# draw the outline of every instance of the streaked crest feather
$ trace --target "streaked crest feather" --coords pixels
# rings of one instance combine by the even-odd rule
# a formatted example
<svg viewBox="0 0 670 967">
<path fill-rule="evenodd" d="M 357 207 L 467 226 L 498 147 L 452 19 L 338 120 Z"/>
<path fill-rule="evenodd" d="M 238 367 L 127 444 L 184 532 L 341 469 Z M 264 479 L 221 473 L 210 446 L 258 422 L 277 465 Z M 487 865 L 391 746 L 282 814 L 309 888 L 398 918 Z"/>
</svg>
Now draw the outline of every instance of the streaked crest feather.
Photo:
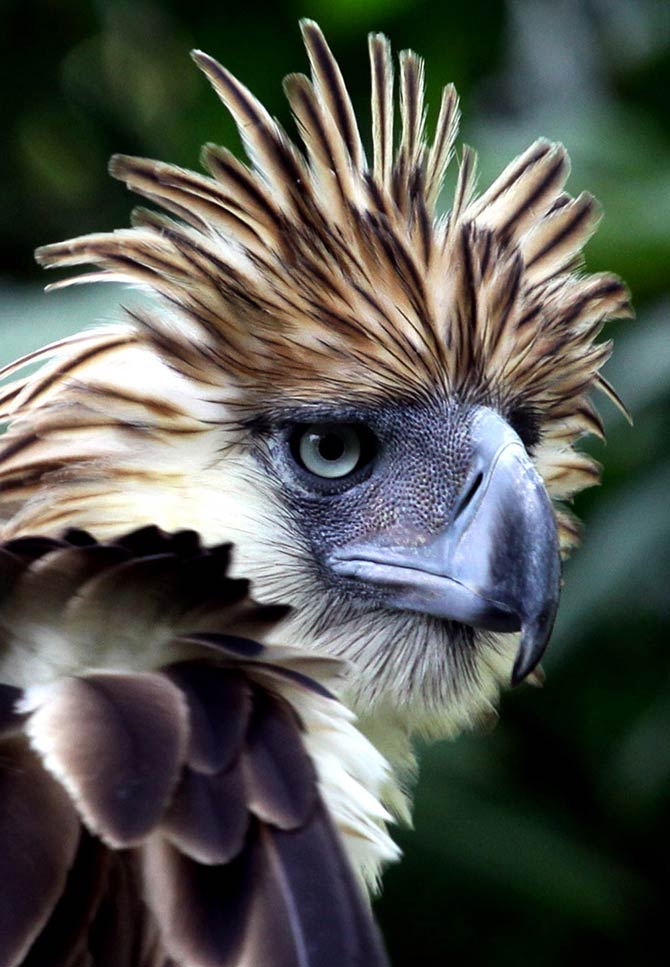
<svg viewBox="0 0 670 967">
<path fill-rule="evenodd" d="M 312 76 L 290 75 L 284 84 L 304 146 L 302 151 L 245 86 L 212 58 L 196 50 L 193 56 L 236 121 L 251 163 L 247 166 L 224 148 L 207 144 L 202 153 L 208 176 L 147 159 L 115 156 L 109 171 L 168 214 L 137 210 L 133 229 L 96 234 L 38 249 L 37 258 L 46 267 L 95 266 L 92 273 L 55 284 L 100 280 L 129 282 L 152 290 L 167 311 L 134 310 L 125 329 L 53 347 L 59 361 L 39 375 L 8 385 L 0 398 L 7 416 L 22 414 L 6 442 L 11 447 L 23 424 L 43 422 L 40 408 L 75 378 L 86 380 L 86 352 L 112 352 L 125 343 L 156 354 L 193 386 L 201 386 L 215 422 L 216 406 L 254 414 L 293 403 L 319 403 L 325 394 L 352 405 L 457 394 L 507 410 L 522 407 L 536 414 L 543 438 L 569 447 L 583 431 L 600 427 L 597 416 L 586 417 L 586 395 L 595 387 L 622 405 L 599 371 L 610 349 L 593 341 L 607 319 L 631 314 L 627 289 L 614 275 L 585 275 L 577 271 L 582 247 L 598 224 L 598 206 L 587 193 L 573 199 L 563 191 L 570 165 L 564 147 L 540 138 L 506 168 L 487 190 L 475 197 L 476 155 L 463 148 L 452 206 L 445 219 L 434 210 L 453 151 L 460 116 L 454 87 L 444 88 L 433 143 L 426 142 L 423 61 L 410 51 L 400 54 L 400 131 L 394 148 L 393 71 L 389 42 L 379 34 L 369 36 L 372 94 L 372 163 L 368 166 L 353 108 L 338 66 L 317 24 L 304 20 L 302 27 Z"/>
</svg>

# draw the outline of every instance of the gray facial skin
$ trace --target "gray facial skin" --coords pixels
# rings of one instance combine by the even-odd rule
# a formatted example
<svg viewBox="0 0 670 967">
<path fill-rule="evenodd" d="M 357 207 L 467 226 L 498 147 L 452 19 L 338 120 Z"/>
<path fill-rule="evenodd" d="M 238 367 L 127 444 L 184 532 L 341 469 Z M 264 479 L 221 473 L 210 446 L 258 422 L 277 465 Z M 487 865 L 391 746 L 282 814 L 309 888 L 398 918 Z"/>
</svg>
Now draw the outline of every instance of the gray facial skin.
<svg viewBox="0 0 670 967">
<path fill-rule="evenodd" d="M 276 436 L 270 451 L 287 499 L 313 553 L 324 581 L 343 595 L 387 608 L 418 612 L 462 626 L 491 631 L 522 632 L 511 682 L 518 683 L 538 664 L 551 633 L 559 599 L 560 563 L 555 517 L 543 484 L 518 433 L 496 411 L 484 406 L 467 406 L 452 402 L 366 411 L 309 414 L 306 422 L 289 422 Z M 311 473 L 302 465 L 294 443 L 307 424 L 325 422 L 358 427 L 363 448 L 358 467 L 342 478 L 328 479 Z"/>
</svg>

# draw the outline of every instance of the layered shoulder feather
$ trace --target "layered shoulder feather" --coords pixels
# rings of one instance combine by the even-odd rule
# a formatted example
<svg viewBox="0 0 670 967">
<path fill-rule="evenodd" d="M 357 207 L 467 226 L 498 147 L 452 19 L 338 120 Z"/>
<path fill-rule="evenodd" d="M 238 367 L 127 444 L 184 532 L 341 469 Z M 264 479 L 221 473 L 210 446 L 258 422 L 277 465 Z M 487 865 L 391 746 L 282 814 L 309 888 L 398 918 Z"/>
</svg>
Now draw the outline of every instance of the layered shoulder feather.
<svg viewBox="0 0 670 967">
<path fill-rule="evenodd" d="M 397 854 L 384 826 L 388 816 L 377 798 L 390 777 L 383 759 L 353 727 L 352 717 L 333 695 L 342 673 L 337 662 L 277 646 L 268 651 L 260 642 L 286 609 L 254 603 L 246 582 L 226 577 L 229 547 L 204 548 L 193 531 L 167 534 L 150 527 L 102 545 L 83 531 L 69 531 L 62 540 L 25 537 L 0 545 L 2 650 L 0 657 L 0 827 L 4 887 L 0 891 L 0 963 L 7 967 L 24 963 L 145 965 L 211 967 L 243 963 L 284 967 L 341 967 L 387 963 L 363 888 L 373 884 L 380 866 Z"/>
</svg>

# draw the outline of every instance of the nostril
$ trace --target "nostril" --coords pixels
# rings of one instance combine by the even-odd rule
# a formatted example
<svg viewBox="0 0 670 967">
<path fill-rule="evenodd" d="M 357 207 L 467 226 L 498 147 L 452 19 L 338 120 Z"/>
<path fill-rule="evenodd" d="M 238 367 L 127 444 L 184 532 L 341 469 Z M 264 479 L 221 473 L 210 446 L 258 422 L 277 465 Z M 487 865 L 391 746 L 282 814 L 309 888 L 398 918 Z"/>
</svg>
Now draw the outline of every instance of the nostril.
<svg viewBox="0 0 670 967">
<path fill-rule="evenodd" d="M 484 477 L 482 472 L 478 472 L 472 480 L 468 483 L 464 492 L 458 502 L 454 514 L 455 519 L 464 512 L 474 499 L 483 482 Z"/>
</svg>

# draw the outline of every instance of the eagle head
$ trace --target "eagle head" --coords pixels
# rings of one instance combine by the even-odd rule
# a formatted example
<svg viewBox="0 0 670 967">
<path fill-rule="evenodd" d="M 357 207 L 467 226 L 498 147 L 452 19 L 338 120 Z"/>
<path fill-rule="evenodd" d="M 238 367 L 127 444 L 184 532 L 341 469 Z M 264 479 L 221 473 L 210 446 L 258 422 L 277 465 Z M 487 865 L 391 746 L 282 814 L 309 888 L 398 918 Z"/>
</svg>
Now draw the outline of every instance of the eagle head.
<svg viewBox="0 0 670 967">
<path fill-rule="evenodd" d="M 432 142 L 426 140 L 422 60 L 410 51 L 399 54 L 399 111 L 394 105 L 394 67 L 387 39 L 371 35 L 372 131 L 369 161 L 339 68 L 316 24 L 301 24 L 312 74 L 287 76 L 284 87 L 303 143 L 298 147 L 244 85 L 208 55 L 193 55 L 238 125 L 250 163 L 213 144 L 202 150 L 207 176 L 142 158 L 113 157 L 110 172 L 164 211 L 137 209 L 131 229 L 45 246 L 37 257 L 46 266 L 96 265 L 83 280 L 119 280 L 150 290 L 154 303 L 129 310 L 125 324 L 84 334 L 50 349 L 57 361 L 3 391 L 3 410 L 14 420 L 0 462 L 4 499 L 12 507 L 5 533 L 55 532 L 70 523 L 104 537 L 143 523 L 194 527 L 213 541 L 234 540 L 237 571 L 253 579 L 257 597 L 293 606 L 278 638 L 351 662 L 350 694 L 357 709 L 446 734 L 488 711 L 501 683 L 533 674 L 551 633 L 559 598 L 561 557 L 578 539 L 575 518 L 555 504 L 598 480 L 598 466 L 572 447 L 581 435 L 603 431 L 588 394 L 595 388 L 618 400 L 600 372 L 611 345 L 595 340 L 605 321 L 629 313 L 628 291 L 617 277 L 580 271 L 580 252 L 598 222 L 597 204 L 588 193 L 573 198 L 563 190 L 570 166 L 563 146 L 538 139 L 478 196 L 474 153 L 462 149 L 451 206 L 441 215 L 437 205 L 457 135 L 459 109 L 453 86 L 444 88 Z"/>
</svg>

